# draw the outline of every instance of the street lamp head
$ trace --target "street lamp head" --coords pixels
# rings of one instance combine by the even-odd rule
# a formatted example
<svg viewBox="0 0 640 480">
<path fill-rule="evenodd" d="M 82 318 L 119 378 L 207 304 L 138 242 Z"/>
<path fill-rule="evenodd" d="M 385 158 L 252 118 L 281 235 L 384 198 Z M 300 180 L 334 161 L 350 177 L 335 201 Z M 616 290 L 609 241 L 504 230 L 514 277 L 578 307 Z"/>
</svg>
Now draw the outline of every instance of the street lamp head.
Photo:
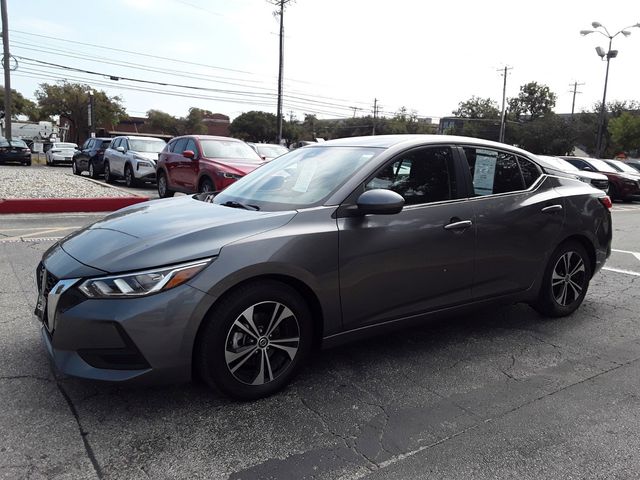
<svg viewBox="0 0 640 480">
<path fill-rule="evenodd" d="M 624 30 L 622 30 L 621 33 L 626 37 L 630 36 L 631 34 L 631 32 Z"/>
<path fill-rule="evenodd" d="M 602 57 L 603 59 L 606 54 L 606 53 L 602 47 L 598 46 L 595 49 L 599 57 L 600 55 L 601 59 Z"/>
<path fill-rule="evenodd" d="M 602 27 L 602 24 L 596 21 L 592 22 L 592 28 L 597 28 Z"/>
<path fill-rule="evenodd" d="M 593 30 L 581 30 L 580 33 L 582 36 L 585 36 L 591 33 L 593 33 Z"/>
</svg>

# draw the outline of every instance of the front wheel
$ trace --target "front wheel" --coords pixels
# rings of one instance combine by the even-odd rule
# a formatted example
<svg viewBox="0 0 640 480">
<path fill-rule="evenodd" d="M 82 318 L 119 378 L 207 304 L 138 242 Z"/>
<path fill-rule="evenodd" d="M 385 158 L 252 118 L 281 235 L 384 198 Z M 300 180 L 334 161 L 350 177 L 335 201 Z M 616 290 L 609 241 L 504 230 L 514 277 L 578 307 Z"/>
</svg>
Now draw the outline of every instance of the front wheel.
<svg viewBox="0 0 640 480">
<path fill-rule="evenodd" d="M 206 177 L 201 180 L 198 191 L 201 193 L 213 192 L 214 190 L 214 185 L 212 181 L 208 178 L 207 179 Z"/>
<path fill-rule="evenodd" d="M 164 173 L 160 172 L 158 175 L 157 183 L 157 187 L 158 193 L 160 198 L 164 198 L 173 197 L 175 192 L 169 189 L 167 177 Z"/>
<path fill-rule="evenodd" d="M 105 162 L 104 167 L 104 176 L 105 182 L 110 184 L 114 182 L 114 179 L 112 175 L 110 170 L 110 166 L 108 162 Z"/>
<path fill-rule="evenodd" d="M 75 160 L 73 161 L 72 162 L 72 171 L 74 175 L 80 175 L 81 173 L 79 169 Z"/>
<path fill-rule="evenodd" d="M 221 300 L 205 320 L 205 324 L 200 334 L 195 357 L 196 367 L 202 379 L 211 387 L 216 386 L 224 393 L 234 398 L 245 400 L 252 400 L 268 396 L 283 388 L 294 376 L 312 349 L 312 323 L 311 314 L 306 303 L 296 290 L 283 283 L 268 280 L 246 285 L 237 289 Z"/>
<path fill-rule="evenodd" d="M 89 175 L 92 179 L 96 179 L 98 178 L 98 174 L 96 173 L 95 168 L 93 162 L 90 162 L 89 165 Z"/>
<path fill-rule="evenodd" d="M 566 242 L 559 246 L 552 255 L 545 271 L 538 300 L 534 306 L 537 311 L 543 315 L 551 317 L 560 317 L 569 315 L 575 311 L 583 301 L 588 289 L 592 270 L 591 261 L 584 247 L 576 242 Z"/>
</svg>

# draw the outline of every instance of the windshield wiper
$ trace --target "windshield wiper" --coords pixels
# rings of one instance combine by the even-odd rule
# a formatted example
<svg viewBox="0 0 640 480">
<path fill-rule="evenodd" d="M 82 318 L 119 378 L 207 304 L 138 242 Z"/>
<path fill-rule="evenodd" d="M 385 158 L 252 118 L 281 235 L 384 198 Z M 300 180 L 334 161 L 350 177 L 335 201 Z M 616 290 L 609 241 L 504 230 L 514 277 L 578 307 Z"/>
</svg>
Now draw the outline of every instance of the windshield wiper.
<svg viewBox="0 0 640 480">
<path fill-rule="evenodd" d="M 234 201 L 227 201 L 225 202 L 220 204 L 220 205 L 229 207 L 234 208 L 239 208 L 247 210 L 252 210 L 257 211 L 261 209 L 257 206 L 255 205 L 245 204 L 240 202 Z"/>
</svg>

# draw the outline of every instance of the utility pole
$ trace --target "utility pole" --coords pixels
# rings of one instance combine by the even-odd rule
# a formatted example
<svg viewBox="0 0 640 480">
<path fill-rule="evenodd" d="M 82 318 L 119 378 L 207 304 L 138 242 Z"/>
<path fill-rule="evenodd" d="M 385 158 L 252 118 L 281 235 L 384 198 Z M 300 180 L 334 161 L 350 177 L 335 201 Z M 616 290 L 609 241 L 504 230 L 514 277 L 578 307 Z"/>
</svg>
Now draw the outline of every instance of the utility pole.
<svg viewBox="0 0 640 480">
<path fill-rule="evenodd" d="M 90 129 L 90 134 L 91 138 L 95 138 L 95 107 L 94 96 L 93 91 L 89 91 L 88 117 L 88 121 Z"/>
<path fill-rule="evenodd" d="M 280 9 L 279 12 L 280 20 L 279 43 L 279 63 L 278 86 L 277 115 L 277 143 L 281 145 L 282 139 L 282 109 L 283 71 L 284 29 L 284 9 L 286 1 L 284 0 L 279 0 L 279 5 Z"/>
<path fill-rule="evenodd" d="M 576 98 L 576 94 L 581 93 L 583 93 L 578 91 L 577 90 L 578 86 L 582 86 L 586 84 L 584 83 L 579 83 L 575 80 L 574 83 L 569 85 L 573 87 L 572 93 L 573 91 L 573 96 L 571 113 L 571 117 L 572 121 L 574 118 L 575 102 Z"/>
<path fill-rule="evenodd" d="M 501 120 L 499 136 L 499 142 L 504 142 L 505 135 L 506 121 L 506 88 L 508 71 L 513 68 L 505 65 L 503 69 L 499 69 L 498 71 L 501 71 L 504 78 L 503 83 L 502 107 L 501 110 Z"/>
<path fill-rule="evenodd" d="M 292 110 L 290 110 L 289 113 L 289 122 L 292 123 L 295 117 L 295 112 Z"/>
<path fill-rule="evenodd" d="M 12 128 L 11 119 L 12 115 L 11 102 L 11 95 L 10 62 L 11 60 L 9 48 L 9 35 L 8 16 L 6 0 L 0 0 L 1 13 L 2 29 L 3 53 L 4 79 L 4 87 L 5 91 L 4 98 L 4 135 L 7 140 L 11 140 L 12 136 Z"/>
<path fill-rule="evenodd" d="M 351 108 L 353 111 L 353 118 L 357 117 L 356 116 L 357 111 L 361 109 L 362 108 L 356 107 L 348 107 Z"/>
<path fill-rule="evenodd" d="M 378 107 L 377 102 L 377 98 L 374 99 L 373 114 L 373 122 L 372 135 L 376 136 L 376 124 Z"/>
</svg>

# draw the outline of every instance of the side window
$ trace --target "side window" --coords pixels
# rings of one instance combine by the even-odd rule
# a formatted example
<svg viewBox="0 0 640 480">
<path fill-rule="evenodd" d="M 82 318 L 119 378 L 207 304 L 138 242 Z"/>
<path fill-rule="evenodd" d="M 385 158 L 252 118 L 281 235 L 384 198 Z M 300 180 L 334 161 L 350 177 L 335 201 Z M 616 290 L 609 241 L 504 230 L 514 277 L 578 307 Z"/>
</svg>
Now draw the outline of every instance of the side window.
<svg viewBox="0 0 640 480">
<path fill-rule="evenodd" d="M 183 151 L 187 149 L 184 147 L 186 147 L 188 140 L 187 138 L 180 138 L 175 142 L 173 152 L 178 154 L 182 154 Z"/>
<path fill-rule="evenodd" d="M 586 165 L 587 164 L 583 161 L 578 159 L 567 159 L 565 160 L 579 169 L 583 169 Z"/>
<path fill-rule="evenodd" d="M 88 139 L 86 143 L 86 147 L 84 148 L 91 149 L 89 150 L 93 149 L 95 143 L 94 139 Z"/>
<path fill-rule="evenodd" d="M 476 196 L 496 194 L 525 190 L 525 183 L 517 159 L 514 155 L 494 150 L 476 147 L 464 147 L 464 152 L 468 162 L 473 182 L 474 191 Z"/>
<path fill-rule="evenodd" d="M 129 149 L 129 144 L 127 139 L 126 138 L 122 138 L 120 141 L 120 146 L 124 147 L 126 153 Z"/>
<path fill-rule="evenodd" d="M 121 138 L 117 138 L 113 140 L 109 148 L 116 149 L 120 146 Z"/>
<path fill-rule="evenodd" d="M 365 189 L 368 190 L 380 188 L 395 191 L 404 197 L 406 205 L 420 204 L 448 200 L 456 198 L 457 188 L 452 152 L 450 147 L 430 147 L 408 152 L 399 156 L 391 163 L 386 165 L 377 173 L 375 177 L 366 184 Z"/>
<path fill-rule="evenodd" d="M 539 177 L 541 175 L 540 171 L 536 165 L 532 162 L 522 157 L 517 157 L 518 161 L 525 184 L 525 188 L 531 187 Z"/>
<path fill-rule="evenodd" d="M 82 146 L 81 149 L 88 149 L 89 147 L 89 145 L 91 141 L 91 139 L 87 139 Z"/>
<path fill-rule="evenodd" d="M 174 148 L 177 142 L 175 141 L 169 141 L 164 150 L 166 152 L 174 152 Z"/>
<path fill-rule="evenodd" d="M 188 139 L 186 146 L 184 150 L 190 150 L 194 152 L 196 157 L 198 157 L 198 150 L 194 140 L 192 139 Z"/>
</svg>

